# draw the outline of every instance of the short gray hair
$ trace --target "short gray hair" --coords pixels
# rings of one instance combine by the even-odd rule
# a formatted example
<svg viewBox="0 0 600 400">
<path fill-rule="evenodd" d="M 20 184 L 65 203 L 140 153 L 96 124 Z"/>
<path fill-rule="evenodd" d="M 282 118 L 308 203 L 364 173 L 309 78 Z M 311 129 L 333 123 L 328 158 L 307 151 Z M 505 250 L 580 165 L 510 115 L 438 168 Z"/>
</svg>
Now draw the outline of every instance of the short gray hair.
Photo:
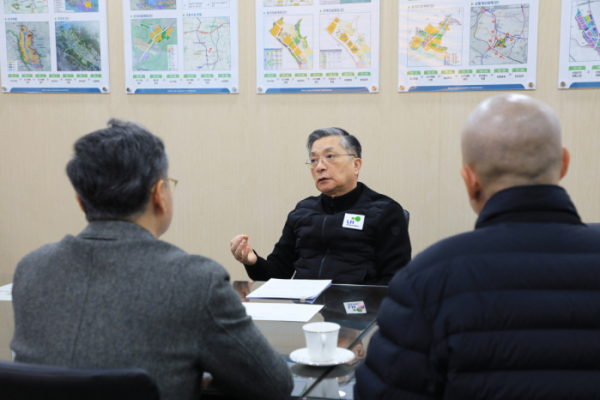
<svg viewBox="0 0 600 400">
<path fill-rule="evenodd" d="M 167 178 L 168 160 L 162 140 L 152 134 L 145 128 L 133 122 L 111 119 L 108 123 L 108 127 L 88 134 L 78 139 L 74 146 L 75 153 L 67 166 L 67 174 L 82 203 L 88 221 L 105 220 L 128 220 L 142 213 L 149 202 L 153 186 L 161 179 Z"/>
<path fill-rule="evenodd" d="M 316 130 L 309 135 L 307 142 L 307 149 L 310 157 L 310 155 L 314 142 L 324 137 L 335 136 L 340 136 L 343 147 L 350 153 L 354 154 L 358 158 L 362 158 L 362 148 L 360 143 L 357 138 L 347 132 L 344 129 L 333 127 Z"/>
</svg>

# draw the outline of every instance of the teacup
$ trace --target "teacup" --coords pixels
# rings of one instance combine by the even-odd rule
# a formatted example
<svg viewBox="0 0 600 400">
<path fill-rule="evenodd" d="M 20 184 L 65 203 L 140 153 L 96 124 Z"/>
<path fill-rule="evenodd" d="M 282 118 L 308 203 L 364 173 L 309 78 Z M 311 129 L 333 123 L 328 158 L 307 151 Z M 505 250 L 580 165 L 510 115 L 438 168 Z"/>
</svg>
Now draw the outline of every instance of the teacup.
<svg viewBox="0 0 600 400">
<path fill-rule="evenodd" d="M 327 362 L 332 361 L 337 347 L 338 337 L 340 327 L 337 323 L 321 322 L 305 324 L 303 327 L 306 339 L 309 357 L 311 361 L 318 362 Z"/>
</svg>

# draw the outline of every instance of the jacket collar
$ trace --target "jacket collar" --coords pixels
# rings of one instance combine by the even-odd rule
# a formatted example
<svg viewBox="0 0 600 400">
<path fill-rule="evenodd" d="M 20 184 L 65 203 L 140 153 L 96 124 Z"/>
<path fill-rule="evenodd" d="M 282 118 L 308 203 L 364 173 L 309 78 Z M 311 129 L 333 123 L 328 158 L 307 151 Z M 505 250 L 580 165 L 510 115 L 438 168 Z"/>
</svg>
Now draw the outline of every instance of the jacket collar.
<svg viewBox="0 0 600 400">
<path fill-rule="evenodd" d="M 136 239 L 156 240 L 156 238 L 146 229 L 134 223 L 125 221 L 115 220 L 108 220 L 104 221 L 91 221 L 86 228 L 80 233 L 78 237 L 85 239 L 107 240 Z"/>
<path fill-rule="evenodd" d="M 475 225 L 475 229 L 483 228 L 488 226 L 506 222 L 545 223 L 560 223 L 576 225 L 583 225 L 575 207 L 566 191 L 561 187 L 554 185 L 534 185 L 532 186 L 519 186 L 506 189 L 499 192 L 492 196 L 485 205 Z"/>
<path fill-rule="evenodd" d="M 332 214 L 345 211 L 351 209 L 358 201 L 363 192 L 365 185 L 358 181 L 357 187 L 348 193 L 344 195 L 337 197 L 330 197 L 323 194 L 321 196 L 321 204 L 323 211 L 328 214 Z"/>
</svg>

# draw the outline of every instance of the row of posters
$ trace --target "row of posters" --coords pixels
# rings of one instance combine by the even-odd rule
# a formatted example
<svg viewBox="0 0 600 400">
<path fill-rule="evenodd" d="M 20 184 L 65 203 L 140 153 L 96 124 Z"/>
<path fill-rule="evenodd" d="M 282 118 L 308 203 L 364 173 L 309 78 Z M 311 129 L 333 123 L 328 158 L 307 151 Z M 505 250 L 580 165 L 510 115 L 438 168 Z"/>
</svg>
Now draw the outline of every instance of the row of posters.
<svg viewBox="0 0 600 400">
<path fill-rule="evenodd" d="M 423 91 L 507 90 L 531 90 L 536 89 L 539 0 L 399 0 L 398 92 L 403 93 Z M 380 29 L 380 0 L 255 0 L 257 93 L 375 93 L 379 91 Z M 130 94 L 162 93 L 239 93 L 238 0 L 122 0 L 126 70 L 126 91 Z M 0 66 L 3 92 L 110 93 L 108 45 L 107 0 L 0 0 Z M 600 34 L 597 21 L 600 17 L 600 0 L 562 0 L 559 89 L 600 88 Z"/>
</svg>

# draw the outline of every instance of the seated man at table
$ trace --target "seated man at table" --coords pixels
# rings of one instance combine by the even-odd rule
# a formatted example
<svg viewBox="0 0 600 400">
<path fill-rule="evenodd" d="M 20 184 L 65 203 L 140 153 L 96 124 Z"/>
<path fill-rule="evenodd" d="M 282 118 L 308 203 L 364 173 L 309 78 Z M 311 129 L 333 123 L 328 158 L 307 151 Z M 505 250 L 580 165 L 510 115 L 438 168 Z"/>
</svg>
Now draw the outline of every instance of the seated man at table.
<svg viewBox="0 0 600 400">
<path fill-rule="evenodd" d="M 600 232 L 584 225 L 566 191 L 557 185 L 569 168 L 569 152 L 562 148 L 560 122 L 553 110 L 544 103 L 523 95 L 503 95 L 483 101 L 468 118 L 462 133 L 463 166 L 461 171 L 472 208 L 479 216 L 474 231 L 443 240 L 422 253 L 391 281 L 388 298 L 383 301 L 378 317 L 379 330 L 371 342 L 365 363 L 357 371 L 356 398 L 369 399 L 523 400 L 600 399 Z"/>
<path fill-rule="evenodd" d="M 231 250 L 236 260 L 244 264 L 249 277 L 254 280 L 267 280 L 271 278 L 290 279 L 295 275 L 295 279 L 329 279 L 339 284 L 387 285 L 395 273 L 411 259 L 411 247 L 407 224 L 402 207 L 394 200 L 372 190 L 357 180 L 362 164 L 361 154 L 362 149 L 358 140 L 343 129 L 328 128 L 314 131 L 308 138 L 307 146 L 309 157 L 307 163 L 321 196 L 307 198 L 298 203 L 293 211 L 289 213 L 281 238 L 267 259 L 260 258 L 252 249 L 247 235 L 238 235 L 230 243 Z"/>
<path fill-rule="evenodd" d="M 280 400 L 289 398 L 292 388 L 291 373 L 283 358 L 272 348 L 247 315 L 229 280 L 229 275 L 221 265 L 200 255 L 191 255 L 158 238 L 168 230 L 172 219 L 173 207 L 171 180 L 168 176 L 168 161 L 162 140 L 136 124 L 111 120 L 108 128 L 91 133 L 79 139 L 74 146 L 75 154 L 67 166 L 67 172 L 89 224 L 78 236 L 67 235 L 62 241 L 44 246 L 22 258 L 14 275 L 13 299 L 15 331 L 11 346 L 17 362 L 79 368 L 144 368 L 156 379 L 163 400 L 198 399 L 203 372 L 209 372 L 222 390 L 238 397 Z"/>
</svg>

